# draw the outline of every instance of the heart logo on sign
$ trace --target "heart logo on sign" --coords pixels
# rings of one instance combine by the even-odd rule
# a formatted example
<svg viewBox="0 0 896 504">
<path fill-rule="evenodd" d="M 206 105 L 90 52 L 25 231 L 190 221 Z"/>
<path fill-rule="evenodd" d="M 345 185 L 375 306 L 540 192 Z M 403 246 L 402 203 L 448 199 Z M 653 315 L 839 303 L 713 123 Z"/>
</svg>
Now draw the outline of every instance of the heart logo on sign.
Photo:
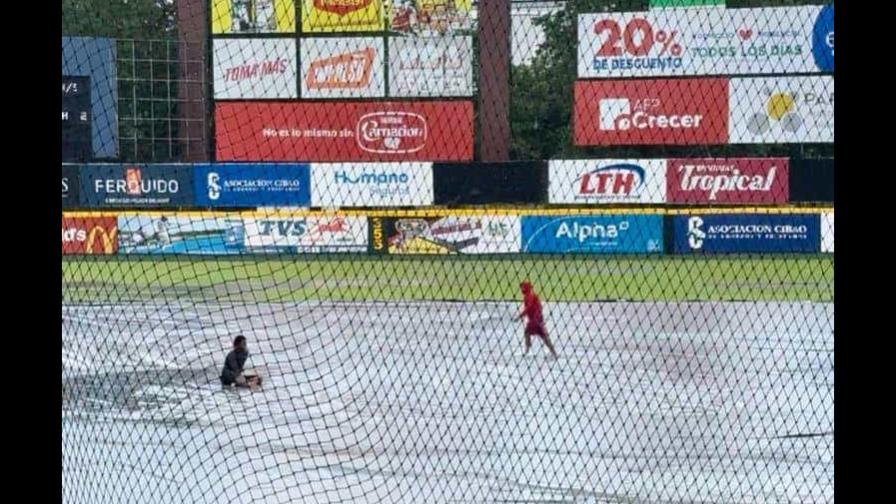
<svg viewBox="0 0 896 504">
<path fill-rule="evenodd" d="M 749 40 L 752 36 L 754 32 L 750 29 L 740 29 L 739 31 L 738 29 L 738 34 L 743 41 Z"/>
<path fill-rule="evenodd" d="M 384 139 L 383 144 L 388 148 L 392 150 L 397 150 L 400 145 L 402 139 L 395 137 L 391 137 Z"/>
</svg>

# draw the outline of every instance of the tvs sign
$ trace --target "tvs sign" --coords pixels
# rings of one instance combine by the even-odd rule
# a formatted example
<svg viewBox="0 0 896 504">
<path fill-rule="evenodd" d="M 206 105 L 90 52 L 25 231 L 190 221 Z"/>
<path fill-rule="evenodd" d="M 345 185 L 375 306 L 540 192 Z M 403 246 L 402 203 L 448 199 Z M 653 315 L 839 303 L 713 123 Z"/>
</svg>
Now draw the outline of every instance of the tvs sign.
<svg viewBox="0 0 896 504">
<path fill-rule="evenodd" d="M 62 255 L 86 254 L 91 255 L 110 255 L 118 252 L 118 232 L 117 219 L 113 217 L 91 217 L 79 218 L 63 217 L 62 222 Z"/>
<path fill-rule="evenodd" d="M 726 79 L 638 80 L 577 81 L 575 85 L 574 135 L 576 145 L 658 145 L 725 144 L 728 137 L 728 84 Z"/>
<path fill-rule="evenodd" d="M 473 139 L 473 110 L 471 101 L 428 101 L 424 102 L 246 102 L 234 103 L 220 102 L 216 104 L 216 148 L 218 161 L 292 161 L 298 159 L 312 161 L 464 161 L 472 159 Z"/>
<path fill-rule="evenodd" d="M 431 205 L 433 201 L 432 167 L 430 163 L 365 163 L 359 164 L 336 163 L 332 164 L 313 164 L 311 169 L 312 207 L 341 207 L 364 206 L 380 207 L 403 206 L 420 206 Z"/>
<path fill-rule="evenodd" d="M 245 236 L 245 243 L 248 248 L 274 248 L 295 247 L 298 252 L 367 252 L 368 227 L 366 217 L 334 215 L 325 217 L 257 219 L 248 219 L 244 220 Z"/>
<path fill-rule="evenodd" d="M 549 161 L 549 203 L 622 203 L 629 202 L 652 203 L 661 203 L 665 201 L 665 182 L 666 160 L 593 160 Z"/>
<path fill-rule="evenodd" d="M 307 38 L 300 41 L 302 68 L 301 90 L 303 98 L 361 98 L 385 96 L 384 43 L 382 39 L 361 37 L 351 38 Z"/>
<path fill-rule="evenodd" d="M 787 203 L 789 199 L 789 161 L 785 158 L 776 158 L 762 159 L 670 159 L 666 178 L 669 203 L 701 204 L 706 203 L 741 204 L 770 204 Z"/>
</svg>

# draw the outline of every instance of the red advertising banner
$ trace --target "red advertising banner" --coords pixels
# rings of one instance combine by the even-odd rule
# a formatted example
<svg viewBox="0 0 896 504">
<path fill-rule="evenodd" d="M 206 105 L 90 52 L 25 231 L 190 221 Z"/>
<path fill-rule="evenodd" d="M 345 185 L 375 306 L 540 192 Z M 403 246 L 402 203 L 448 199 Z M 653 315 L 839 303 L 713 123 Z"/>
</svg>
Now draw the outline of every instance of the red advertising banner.
<svg viewBox="0 0 896 504">
<path fill-rule="evenodd" d="M 69 255 L 76 254 L 101 255 L 116 254 L 119 248 L 117 217 L 85 217 L 81 218 L 63 217 L 62 222 L 62 255 Z"/>
<path fill-rule="evenodd" d="M 729 98 L 727 79 L 697 79 L 609 80 L 580 80 L 575 83 L 574 135 L 575 145 L 683 145 L 726 144 L 728 140 Z"/>
<path fill-rule="evenodd" d="M 319 161 L 328 162 L 351 161 L 465 161 L 473 159 L 473 106 L 471 101 L 428 101 L 424 102 L 218 102 L 215 110 L 216 156 L 218 161 Z"/>
<path fill-rule="evenodd" d="M 668 161 L 666 178 L 668 203 L 699 204 L 774 204 L 787 203 L 789 199 L 789 161 L 785 158 L 734 158 L 730 159 L 672 159 Z"/>
</svg>

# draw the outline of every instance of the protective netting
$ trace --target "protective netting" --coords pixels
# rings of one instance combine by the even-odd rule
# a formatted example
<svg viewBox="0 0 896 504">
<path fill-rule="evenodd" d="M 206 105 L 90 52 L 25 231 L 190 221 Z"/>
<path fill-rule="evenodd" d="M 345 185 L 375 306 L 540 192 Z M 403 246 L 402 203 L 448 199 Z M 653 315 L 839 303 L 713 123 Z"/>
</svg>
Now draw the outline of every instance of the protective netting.
<svg viewBox="0 0 896 504">
<path fill-rule="evenodd" d="M 833 500 L 834 391 L 833 3 L 774 0 L 591 0 L 587 1 L 431 0 L 63 0 L 62 193 L 63 496 L 66 503 L 303 502 L 828 502 Z"/>
</svg>

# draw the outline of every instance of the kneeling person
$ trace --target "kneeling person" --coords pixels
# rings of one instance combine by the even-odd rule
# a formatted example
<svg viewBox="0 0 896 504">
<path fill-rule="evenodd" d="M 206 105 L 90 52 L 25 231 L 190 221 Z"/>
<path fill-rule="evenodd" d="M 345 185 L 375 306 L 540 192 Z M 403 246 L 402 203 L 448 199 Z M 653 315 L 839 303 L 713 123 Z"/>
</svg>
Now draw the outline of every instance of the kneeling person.
<svg viewBox="0 0 896 504">
<path fill-rule="evenodd" d="M 223 386 L 252 387 L 262 384 L 260 376 L 244 371 L 243 367 L 249 355 L 245 336 L 238 336 L 234 339 L 233 346 L 233 350 L 226 356 L 223 369 L 220 378 Z"/>
</svg>

